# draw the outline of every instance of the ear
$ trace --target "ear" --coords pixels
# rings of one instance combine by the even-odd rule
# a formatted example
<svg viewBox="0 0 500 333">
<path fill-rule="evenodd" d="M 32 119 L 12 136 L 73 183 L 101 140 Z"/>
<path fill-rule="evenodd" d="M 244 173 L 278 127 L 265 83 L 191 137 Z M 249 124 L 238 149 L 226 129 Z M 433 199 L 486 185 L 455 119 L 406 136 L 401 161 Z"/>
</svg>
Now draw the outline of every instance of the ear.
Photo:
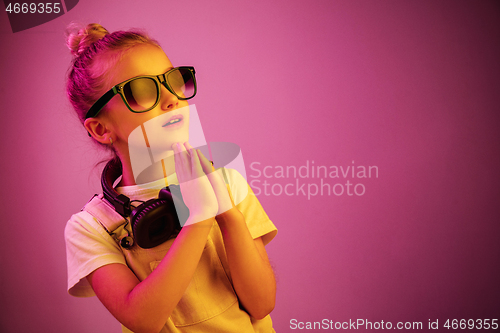
<svg viewBox="0 0 500 333">
<path fill-rule="evenodd" d="M 114 137 L 112 132 L 100 118 L 87 118 L 84 123 L 84 126 L 90 135 L 97 141 L 101 143 L 107 145 L 111 143 L 110 139 L 114 141 Z"/>
</svg>

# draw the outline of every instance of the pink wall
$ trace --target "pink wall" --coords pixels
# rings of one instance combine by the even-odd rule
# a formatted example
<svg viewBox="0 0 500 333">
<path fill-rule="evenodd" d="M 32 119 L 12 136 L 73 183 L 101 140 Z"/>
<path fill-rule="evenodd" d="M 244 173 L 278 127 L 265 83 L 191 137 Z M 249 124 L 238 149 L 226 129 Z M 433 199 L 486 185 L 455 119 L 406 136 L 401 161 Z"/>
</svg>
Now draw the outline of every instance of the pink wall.
<svg viewBox="0 0 500 333">
<path fill-rule="evenodd" d="M 499 147 L 500 7 L 497 1 L 186 1 L 107 1 L 81 0 L 71 12 L 43 25 L 13 35 L 4 10 L 0 15 L 1 173 L 4 189 L 0 206 L 3 217 L 0 264 L 1 332 L 121 332 L 118 324 L 96 299 L 76 299 L 67 295 L 63 228 L 70 215 L 78 211 L 99 188 L 99 168 L 92 168 L 101 158 L 74 116 L 64 94 L 64 77 L 71 57 L 64 45 L 63 29 L 72 21 L 99 22 L 110 30 L 134 27 L 144 28 L 161 43 L 174 64 L 196 66 L 200 90 L 195 100 L 207 140 L 239 143 L 246 163 L 248 180 L 261 189 L 259 199 L 279 230 L 278 236 L 267 248 L 275 267 L 278 283 L 277 305 L 272 315 L 277 332 L 291 331 L 290 320 L 340 322 L 361 319 L 377 322 L 420 321 L 427 327 L 429 319 L 444 324 L 445 319 L 494 319 L 500 312 L 500 272 Z M 378 177 L 321 178 L 277 178 L 278 167 L 313 165 L 318 166 L 377 166 Z M 323 194 L 307 197 L 323 181 L 338 192 L 349 181 L 363 195 L 327 194 L 325 185 Z M 288 194 L 275 195 L 288 184 Z M 270 195 L 264 193 L 263 181 L 267 181 Z M 304 183 L 305 196 L 295 187 Z"/>
</svg>

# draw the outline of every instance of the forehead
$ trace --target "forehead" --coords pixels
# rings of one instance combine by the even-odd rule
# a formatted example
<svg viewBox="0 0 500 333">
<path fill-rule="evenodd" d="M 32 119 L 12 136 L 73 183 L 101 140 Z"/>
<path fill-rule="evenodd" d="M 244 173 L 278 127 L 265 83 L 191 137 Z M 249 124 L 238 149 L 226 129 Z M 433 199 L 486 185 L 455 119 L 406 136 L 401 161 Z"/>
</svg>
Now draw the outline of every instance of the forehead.
<svg viewBox="0 0 500 333">
<path fill-rule="evenodd" d="M 165 73 L 168 69 L 173 67 L 170 61 L 162 49 L 157 46 L 149 44 L 142 44 L 133 47 L 123 53 L 115 66 L 110 71 L 112 83 L 114 85 L 134 77 L 144 75 L 157 75 Z"/>
</svg>

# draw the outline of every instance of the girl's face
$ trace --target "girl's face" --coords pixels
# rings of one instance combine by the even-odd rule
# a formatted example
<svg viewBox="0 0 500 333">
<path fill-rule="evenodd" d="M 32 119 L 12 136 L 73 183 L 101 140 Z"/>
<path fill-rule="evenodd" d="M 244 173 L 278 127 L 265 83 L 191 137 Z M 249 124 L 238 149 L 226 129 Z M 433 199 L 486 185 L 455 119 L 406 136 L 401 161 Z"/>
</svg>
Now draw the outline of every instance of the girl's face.
<svg viewBox="0 0 500 333">
<path fill-rule="evenodd" d="M 171 117 L 166 116 L 167 121 L 159 126 L 152 140 L 162 140 L 163 145 L 170 147 L 173 142 L 188 142 L 189 134 L 189 108 L 180 109 L 188 105 L 188 101 L 180 100 L 163 86 L 160 87 L 160 101 L 154 109 L 141 113 L 134 113 L 129 110 L 118 94 L 107 104 L 106 109 L 99 117 L 109 131 L 115 146 L 125 148 L 128 143 L 129 134 L 145 122 L 166 113 L 171 113 Z M 144 75 L 158 75 L 166 72 L 173 67 L 170 61 L 162 49 L 154 45 L 146 44 L 136 46 L 125 52 L 116 65 L 110 70 L 108 82 L 112 86 L 134 77 Z M 172 119 L 182 118 L 183 119 L 172 124 L 166 124 Z"/>
</svg>

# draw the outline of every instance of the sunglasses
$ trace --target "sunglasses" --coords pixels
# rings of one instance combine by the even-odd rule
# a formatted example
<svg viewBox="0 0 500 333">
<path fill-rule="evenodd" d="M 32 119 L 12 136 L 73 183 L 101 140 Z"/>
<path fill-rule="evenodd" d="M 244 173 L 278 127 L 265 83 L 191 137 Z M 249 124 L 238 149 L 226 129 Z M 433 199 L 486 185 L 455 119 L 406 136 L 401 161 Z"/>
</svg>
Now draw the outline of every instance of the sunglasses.
<svg viewBox="0 0 500 333">
<path fill-rule="evenodd" d="M 116 94 L 120 94 L 122 99 L 130 111 L 138 113 L 150 111 L 157 106 L 160 100 L 160 89 L 162 85 L 180 100 L 187 100 L 192 98 L 196 95 L 197 89 L 194 67 L 176 67 L 163 74 L 150 76 L 140 76 L 129 79 L 114 86 L 95 102 L 86 114 L 85 119 L 89 118 L 96 117 L 102 109 Z"/>
</svg>

